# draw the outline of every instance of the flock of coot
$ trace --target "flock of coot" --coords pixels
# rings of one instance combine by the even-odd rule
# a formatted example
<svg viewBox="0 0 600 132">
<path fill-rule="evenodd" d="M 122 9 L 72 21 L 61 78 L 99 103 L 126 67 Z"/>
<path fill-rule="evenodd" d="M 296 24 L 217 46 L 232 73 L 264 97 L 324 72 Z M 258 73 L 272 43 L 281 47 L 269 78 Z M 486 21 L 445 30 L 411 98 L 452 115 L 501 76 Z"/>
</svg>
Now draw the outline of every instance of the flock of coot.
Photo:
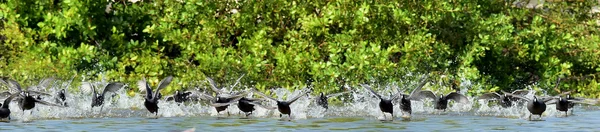
<svg viewBox="0 0 600 132">
<path fill-rule="evenodd" d="M 293 108 L 289 107 L 300 98 L 304 96 L 310 96 L 312 89 L 308 88 L 301 89 L 301 94 L 294 97 L 290 97 L 286 100 L 281 100 L 277 99 L 253 89 L 237 91 L 230 90 L 237 86 L 243 74 L 228 91 L 232 92 L 224 92 L 224 87 L 219 88 L 215 81 L 208 77 L 206 80 L 214 94 L 199 90 L 177 91 L 172 95 L 165 97 L 164 101 L 173 101 L 179 104 L 187 102 L 205 101 L 219 113 L 226 111 L 229 106 L 237 103 L 237 107 L 247 117 L 255 111 L 255 107 L 261 107 L 270 110 L 278 110 L 281 119 L 285 114 L 290 120 Z M 469 101 L 467 97 L 457 92 L 452 92 L 447 94 L 441 93 L 436 93 L 426 90 L 421 90 L 428 82 L 429 75 L 425 74 L 421 76 L 420 80 L 410 93 L 404 93 L 404 90 L 400 90 L 396 93 L 390 93 L 390 97 L 384 97 L 377 92 L 367 84 L 361 84 L 360 86 L 370 92 L 375 97 L 379 99 L 379 108 L 384 116 L 385 120 L 390 120 L 394 119 L 394 105 L 398 105 L 402 113 L 402 118 L 410 118 L 412 111 L 411 101 L 428 101 L 423 99 L 429 98 L 432 102 L 434 109 L 445 111 L 450 100 L 455 102 L 468 104 Z M 65 88 L 57 90 L 58 92 L 54 94 L 46 93 L 48 88 L 57 81 L 52 78 L 48 78 L 41 80 L 39 84 L 34 86 L 29 86 L 25 91 L 17 81 L 3 76 L 0 80 L 0 88 L 3 84 L 10 90 L 0 93 L 0 100 L 4 99 L 1 105 L 0 114 L 0 120 L 6 119 L 10 120 L 11 112 L 9 105 L 12 102 L 17 103 L 20 110 L 24 111 L 33 109 L 38 104 L 46 105 L 54 107 L 71 107 L 66 103 Z M 524 96 L 534 91 L 526 90 L 517 90 L 510 93 L 508 92 L 496 93 L 496 92 L 484 94 L 478 97 L 477 100 L 485 100 L 496 101 L 498 105 L 506 108 L 518 105 L 525 105 L 530 113 L 529 116 L 530 121 L 532 115 L 542 115 L 546 109 L 546 104 L 555 104 L 557 110 L 565 113 L 577 103 L 594 105 L 598 100 L 571 97 L 568 92 L 554 96 L 538 97 L 528 98 Z M 144 101 L 144 105 L 147 110 L 158 118 L 158 112 L 159 108 L 158 103 L 162 98 L 160 91 L 169 85 L 174 77 L 168 76 L 160 81 L 154 89 L 144 78 L 137 82 L 138 88 L 145 93 Z M 100 107 L 101 111 L 108 92 L 113 93 L 129 85 L 118 82 L 112 82 L 102 86 L 101 89 L 96 90 L 96 84 L 87 82 L 83 82 L 82 87 L 92 88 L 91 107 Z M 351 93 L 351 88 L 345 85 L 344 92 L 329 94 L 320 93 L 314 97 L 310 97 L 317 105 L 326 109 L 329 108 L 328 99 L 337 96 Z M 274 106 L 269 106 L 262 104 L 268 101 L 276 102 Z M 68 83 L 67 88 L 73 80 L 72 78 Z M 558 80 L 555 85 L 558 86 L 560 80 Z M 254 98 L 252 94 L 258 95 Z"/>
</svg>

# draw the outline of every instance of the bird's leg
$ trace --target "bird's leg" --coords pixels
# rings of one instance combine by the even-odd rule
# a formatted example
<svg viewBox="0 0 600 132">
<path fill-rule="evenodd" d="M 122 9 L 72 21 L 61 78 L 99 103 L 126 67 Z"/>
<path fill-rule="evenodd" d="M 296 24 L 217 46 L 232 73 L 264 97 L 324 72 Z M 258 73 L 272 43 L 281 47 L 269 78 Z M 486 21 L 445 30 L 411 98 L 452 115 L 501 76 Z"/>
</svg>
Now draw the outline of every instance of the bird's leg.
<svg viewBox="0 0 600 132">
<path fill-rule="evenodd" d="M 227 117 L 231 116 L 230 115 L 230 112 L 228 110 L 227 112 Z"/>
<path fill-rule="evenodd" d="M 282 118 L 282 114 L 280 112 L 279 116 L 280 114 L 280 118 Z"/>
<path fill-rule="evenodd" d="M 565 111 L 565 117 L 568 117 L 568 111 L 569 110 Z"/>
<path fill-rule="evenodd" d="M 158 119 L 158 108 L 157 111 L 156 110 L 155 115 L 156 119 Z"/>
<path fill-rule="evenodd" d="M 529 115 L 529 119 L 531 122 L 531 118 L 532 114 Z"/>
<path fill-rule="evenodd" d="M 572 116 L 574 113 L 574 109 L 572 109 L 571 112 Z M 568 108 L 567 107 L 567 109 L 568 109 Z"/>
<path fill-rule="evenodd" d="M 103 105 L 101 105 L 100 112 L 102 111 L 103 107 Z"/>
</svg>

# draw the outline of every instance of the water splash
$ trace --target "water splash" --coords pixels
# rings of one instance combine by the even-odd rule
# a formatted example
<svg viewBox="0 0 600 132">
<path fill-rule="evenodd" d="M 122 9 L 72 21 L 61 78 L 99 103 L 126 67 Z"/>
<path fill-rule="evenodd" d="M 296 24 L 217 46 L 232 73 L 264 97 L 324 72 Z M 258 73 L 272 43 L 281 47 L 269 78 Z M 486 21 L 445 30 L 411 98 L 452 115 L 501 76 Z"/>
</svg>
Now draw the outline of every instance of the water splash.
<svg viewBox="0 0 600 132">
<path fill-rule="evenodd" d="M 122 89 L 114 93 L 108 93 L 103 107 L 101 112 L 99 107 L 91 108 L 91 94 L 83 92 L 69 92 L 66 94 L 68 107 L 56 107 L 41 105 L 37 105 L 32 112 L 20 110 L 16 102 L 11 103 L 10 107 L 13 113 L 10 115 L 13 119 L 25 121 L 41 119 L 92 118 L 121 117 L 154 117 L 143 106 L 143 94 L 137 94 L 131 97 L 126 95 L 126 89 Z M 360 117 L 376 119 L 382 119 L 383 115 L 378 106 L 379 100 L 366 90 L 360 87 L 356 87 L 350 94 L 338 96 L 344 103 L 340 105 L 331 105 L 327 110 L 317 105 L 313 97 L 304 96 L 291 105 L 293 119 L 321 118 L 326 117 Z M 526 119 L 529 115 L 527 109 L 522 105 L 515 103 L 513 107 L 505 108 L 494 105 L 490 106 L 487 101 L 477 100 L 473 97 L 468 97 L 470 102 L 467 104 L 451 103 L 446 111 L 434 110 L 431 99 L 426 99 L 422 101 L 412 101 L 413 117 L 418 116 L 443 114 L 458 115 L 496 116 L 497 117 Z M 174 102 L 161 100 L 158 105 L 160 107 L 158 115 L 164 117 L 224 116 L 224 111 L 220 114 L 211 106 L 203 102 L 195 102 L 182 104 L 178 104 Z M 264 118 L 279 118 L 279 112 L 276 110 L 270 110 L 257 106 L 251 117 Z M 272 91 L 273 95 L 280 100 L 288 100 L 284 97 L 292 98 L 301 94 L 301 90 L 291 91 L 284 88 L 279 88 Z M 389 98 L 391 93 L 396 93 L 399 87 L 398 84 L 383 85 L 378 88 L 384 97 Z M 553 116 L 564 116 L 564 112 L 557 112 L 554 105 L 548 105 L 542 118 Z M 243 117 L 242 112 L 238 109 L 236 104 L 231 104 L 226 111 L 234 116 Z M 398 105 L 394 105 L 394 117 L 400 117 L 402 113 Z M 275 101 L 267 101 L 262 104 L 268 106 L 276 106 Z M 54 94 L 57 93 L 59 88 L 51 88 L 50 93 Z M 525 96 L 531 98 L 535 94 L 531 93 Z M 53 98 L 44 98 L 48 101 L 53 102 Z M 97 82 L 103 84 L 107 82 Z"/>
</svg>

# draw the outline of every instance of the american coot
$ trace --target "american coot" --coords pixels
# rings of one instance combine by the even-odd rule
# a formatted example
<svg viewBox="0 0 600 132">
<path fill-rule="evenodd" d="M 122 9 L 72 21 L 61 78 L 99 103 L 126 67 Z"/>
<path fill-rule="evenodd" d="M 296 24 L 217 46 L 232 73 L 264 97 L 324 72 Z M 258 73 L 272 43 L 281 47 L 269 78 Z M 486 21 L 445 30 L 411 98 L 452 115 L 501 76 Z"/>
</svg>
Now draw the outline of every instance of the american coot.
<svg viewBox="0 0 600 132">
<path fill-rule="evenodd" d="M 544 98 L 538 99 L 538 97 L 537 96 L 533 96 L 533 99 L 531 99 L 521 96 L 517 95 L 513 95 L 509 93 L 506 93 L 514 97 L 521 98 L 519 99 L 527 100 L 527 107 L 528 111 L 532 114 L 529 115 L 528 119 L 531 120 L 532 115 L 539 115 L 541 119 L 541 117 L 543 113 L 546 109 L 546 103 L 553 100 L 553 98 Z"/>
<path fill-rule="evenodd" d="M 513 102 L 518 101 L 519 98 L 512 97 L 511 95 L 517 95 L 523 96 L 529 93 L 531 91 L 525 90 L 516 90 L 512 92 L 510 96 L 509 94 L 504 94 L 507 93 L 503 91 L 502 90 L 503 94 L 499 94 L 495 92 L 492 92 L 484 94 L 478 97 L 478 100 L 493 100 L 498 101 L 498 102 L 502 107 L 507 108 L 512 106 L 513 104 Z"/>
<path fill-rule="evenodd" d="M 66 101 L 67 97 L 66 96 L 66 89 L 67 87 L 68 89 L 71 85 L 71 84 L 76 77 L 78 75 L 74 75 L 71 79 L 66 86 L 66 88 L 64 88 L 63 88 L 57 92 L 54 98 L 55 102 L 56 103 L 66 107 L 68 107 L 68 105 Z"/>
<path fill-rule="evenodd" d="M 571 96 L 567 93 L 565 97 L 559 96 L 561 95 L 554 97 L 554 100 L 549 102 L 548 104 L 555 104 L 556 106 L 556 110 L 565 112 L 565 116 L 568 116 L 568 111 L 573 108 L 575 104 L 584 104 L 593 105 L 597 104 L 597 101 L 594 101 L 590 99 L 580 98 L 576 98 Z"/>
<path fill-rule="evenodd" d="M 252 89 L 252 92 L 257 94 L 258 95 L 273 101 L 276 101 L 277 103 L 277 108 L 280 113 L 280 119 L 284 114 L 287 115 L 291 120 L 291 110 L 290 105 L 294 103 L 296 101 L 301 97 L 307 95 L 309 91 L 308 88 L 303 88 L 305 89 L 302 89 L 300 94 L 295 97 L 291 98 L 286 101 L 279 100 L 272 97 L 268 96 L 263 93 L 256 90 Z"/>
<path fill-rule="evenodd" d="M 254 106 L 257 106 L 262 107 L 268 109 L 276 109 L 272 107 L 266 107 L 259 102 L 264 101 L 264 99 L 253 98 L 247 97 L 243 97 L 241 98 L 240 98 L 237 105 L 240 110 L 241 111 L 245 113 L 246 117 L 247 117 L 252 114 L 255 110 Z"/>
<path fill-rule="evenodd" d="M 66 91 L 65 89 L 61 89 L 61 91 L 60 89 L 58 93 L 57 91 L 55 98 L 53 99 L 55 99 L 55 103 L 59 104 L 63 106 L 67 107 L 68 105 L 66 101 Z"/>
<path fill-rule="evenodd" d="M 419 83 L 413 90 L 410 94 L 411 95 L 405 94 L 402 92 L 398 92 L 401 94 L 395 94 L 401 96 L 400 99 L 400 109 L 401 109 L 403 113 L 403 117 L 408 118 L 411 116 L 412 112 L 411 104 L 411 100 L 413 100 L 420 101 L 419 94 L 423 86 L 427 84 L 426 83 L 428 79 L 429 74 L 424 74 L 421 78 Z"/>
<path fill-rule="evenodd" d="M 192 100 L 192 98 L 190 98 L 193 92 L 189 91 L 181 92 L 180 90 L 176 90 L 174 94 L 171 96 L 166 97 L 166 101 L 173 101 L 179 104 Z"/>
<path fill-rule="evenodd" d="M 322 92 L 320 92 L 318 97 L 315 98 L 315 100 L 316 104 L 326 109 L 328 109 L 328 99 L 334 97 L 339 96 L 345 94 L 347 94 L 351 92 L 349 87 L 346 85 L 344 85 L 344 87 L 346 90 L 347 91 L 335 93 L 326 95 Z"/>
<path fill-rule="evenodd" d="M 98 93 L 96 90 L 95 85 L 91 83 L 84 83 L 84 85 L 90 85 L 90 86 L 92 89 L 92 99 L 91 108 L 100 106 L 101 107 L 100 110 L 101 111 L 103 107 L 103 103 L 105 99 L 105 94 L 109 92 L 115 92 L 125 86 L 125 84 L 117 82 L 112 82 L 114 83 L 110 83 L 104 86 L 103 91 L 102 93 Z"/>
<path fill-rule="evenodd" d="M 206 99 L 210 100 L 211 104 L 211 106 L 215 107 L 217 113 L 221 113 L 219 112 L 224 111 L 228 108 L 229 105 L 236 102 L 247 94 L 247 92 L 233 93 L 234 92 L 228 93 L 227 93 L 218 88 L 217 84 L 216 83 L 212 78 L 208 77 L 206 77 L 206 78 L 210 85 L 210 88 L 215 92 L 216 96 L 212 97 L 211 95 L 203 94 L 205 93 L 199 94 L 205 99 Z M 243 78 L 245 74 L 244 74 L 237 79 L 235 84 L 234 85 L 230 87 L 230 91 L 239 84 L 239 81 Z M 229 117 L 229 112 L 227 112 L 227 113 Z"/>
<path fill-rule="evenodd" d="M 454 92 L 452 92 L 445 96 L 442 94 L 439 95 L 439 97 L 435 95 L 432 91 L 425 90 L 420 92 L 420 96 L 428 98 L 433 99 L 435 104 L 434 103 L 434 108 L 440 110 L 444 110 L 447 108 L 448 100 L 453 100 L 459 103 L 469 103 L 469 101 L 467 97 L 461 94 Z"/>
<path fill-rule="evenodd" d="M 137 82 L 138 88 L 142 88 L 146 89 L 146 95 L 144 103 L 144 105 L 149 112 L 151 113 L 155 113 L 156 118 L 158 118 L 158 110 L 159 108 L 157 104 L 158 104 L 158 100 L 160 99 L 160 90 L 168 86 L 171 82 L 173 78 L 172 76 L 169 76 L 160 81 L 160 82 L 157 86 L 156 90 L 153 95 L 152 89 L 148 83 L 147 82 L 145 78 Z"/>
<path fill-rule="evenodd" d="M 30 110 L 34 108 L 36 103 L 43 104 L 43 105 L 56 106 L 62 107 L 63 106 L 44 101 L 37 97 L 41 96 L 39 95 L 52 96 L 49 94 L 45 93 L 36 91 L 26 90 L 22 90 L 20 84 L 14 80 L 6 78 L 3 78 L 1 82 L 3 83 L 14 91 L 18 91 L 15 94 L 19 95 L 13 98 L 11 98 L 19 103 L 19 107 L 24 111 L 26 110 Z"/>
<path fill-rule="evenodd" d="M 392 101 L 397 99 L 400 96 L 395 95 L 391 95 L 390 99 L 386 99 L 384 98 L 373 90 L 372 89 L 369 85 L 363 84 L 361 84 L 361 86 L 369 91 L 379 99 L 380 99 L 379 106 L 379 107 L 383 114 L 385 120 L 393 120 L 394 116 L 393 115 L 393 105 Z M 392 114 L 391 115 L 390 119 L 386 118 L 385 112 L 386 113 Z"/>
<path fill-rule="evenodd" d="M 0 104 L 1 108 L 0 106 L 0 120 L 7 118 L 9 121 L 10 119 L 10 114 L 11 112 L 9 108 L 9 105 L 11 101 L 14 96 L 10 96 L 4 100 L 3 103 L 5 104 Z"/>
</svg>

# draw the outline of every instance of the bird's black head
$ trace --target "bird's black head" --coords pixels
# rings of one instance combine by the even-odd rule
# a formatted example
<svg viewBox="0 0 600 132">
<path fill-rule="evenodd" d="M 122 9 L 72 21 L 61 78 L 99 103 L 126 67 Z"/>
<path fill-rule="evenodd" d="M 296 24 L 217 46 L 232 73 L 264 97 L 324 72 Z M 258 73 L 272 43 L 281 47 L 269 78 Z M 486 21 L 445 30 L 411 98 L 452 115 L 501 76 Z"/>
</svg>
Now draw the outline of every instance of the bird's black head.
<svg viewBox="0 0 600 132">
<path fill-rule="evenodd" d="M 564 99 L 563 98 L 559 96 L 559 101 L 564 101 Z"/>
</svg>

